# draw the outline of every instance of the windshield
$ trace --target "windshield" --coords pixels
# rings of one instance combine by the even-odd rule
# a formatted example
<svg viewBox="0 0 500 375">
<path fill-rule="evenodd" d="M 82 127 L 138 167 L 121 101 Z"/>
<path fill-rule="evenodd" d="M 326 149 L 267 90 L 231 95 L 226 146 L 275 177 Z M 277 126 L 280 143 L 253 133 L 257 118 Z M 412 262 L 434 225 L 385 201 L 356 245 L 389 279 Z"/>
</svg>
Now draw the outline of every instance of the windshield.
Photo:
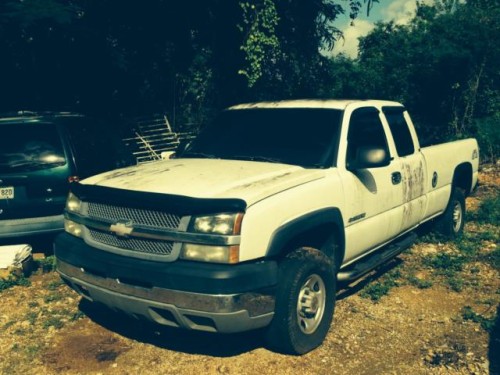
<svg viewBox="0 0 500 375">
<path fill-rule="evenodd" d="M 338 138 L 341 114 L 340 110 L 320 108 L 260 108 L 256 109 L 242 109 L 225 111 L 209 126 L 203 130 L 197 138 L 180 157 L 198 157 L 228 159 L 264 161 L 298 165 L 305 167 L 322 167 L 331 166 Z"/>
<path fill-rule="evenodd" d="M 60 136 L 54 124 L 42 124 L 38 123 L 32 124 L 12 123 L 0 125 L 0 130 L 3 134 L 0 137 L 0 173 L 24 172 L 45 169 L 63 165 L 67 162 L 62 147 Z"/>
</svg>

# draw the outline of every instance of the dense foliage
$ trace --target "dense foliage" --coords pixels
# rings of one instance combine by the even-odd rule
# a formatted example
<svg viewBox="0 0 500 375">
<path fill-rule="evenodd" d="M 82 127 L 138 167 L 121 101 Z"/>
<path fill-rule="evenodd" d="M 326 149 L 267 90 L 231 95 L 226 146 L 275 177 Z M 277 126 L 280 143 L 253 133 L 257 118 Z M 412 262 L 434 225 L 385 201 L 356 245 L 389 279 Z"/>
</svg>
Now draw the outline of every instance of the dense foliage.
<svg viewBox="0 0 500 375">
<path fill-rule="evenodd" d="M 499 48 L 495 35 L 499 35 L 499 0 L 439 0 L 436 6 L 419 5 L 416 16 L 410 24 L 381 23 L 361 41 L 359 57 L 353 60 L 342 56 L 331 57 L 327 52 L 342 35 L 334 22 L 340 14 L 347 13 L 354 19 L 362 11 L 369 11 L 379 0 L 195 0 L 176 1 L 162 0 L 116 2 L 111 0 L 5 0 L 0 3 L 0 81 L 2 85 L 0 111 L 31 109 L 71 110 L 129 117 L 142 114 L 166 112 L 177 128 L 197 127 L 207 122 L 219 109 L 236 102 L 308 97 L 326 97 L 381 98 L 403 101 L 412 112 L 421 136 L 431 142 L 472 135 L 479 137 L 483 153 L 492 159 L 498 155 L 500 110 L 498 98 Z"/>
<path fill-rule="evenodd" d="M 361 41 L 359 57 L 354 61 L 337 58 L 331 63 L 332 75 L 337 77 L 337 83 L 333 88 L 333 96 L 372 97 L 402 101 L 411 110 L 421 136 L 428 144 L 450 139 L 474 136 L 479 139 L 484 157 L 494 159 L 499 155 L 500 136 L 499 77 L 500 47 L 494 36 L 500 35 L 500 8 L 498 0 L 470 0 L 466 3 L 445 1 L 433 7 L 421 5 L 417 7 L 417 14 L 410 24 L 402 26 L 391 23 L 381 23 Z"/>
</svg>

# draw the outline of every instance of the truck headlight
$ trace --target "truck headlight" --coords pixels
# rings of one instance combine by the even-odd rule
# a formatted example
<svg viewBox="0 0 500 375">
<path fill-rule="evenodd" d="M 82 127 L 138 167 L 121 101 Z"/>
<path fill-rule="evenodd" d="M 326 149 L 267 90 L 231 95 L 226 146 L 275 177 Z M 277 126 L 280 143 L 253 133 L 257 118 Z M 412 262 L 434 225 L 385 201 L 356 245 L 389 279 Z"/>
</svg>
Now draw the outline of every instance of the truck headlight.
<svg viewBox="0 0 500 375">
<path fill-rule="evenodd" d="M 195 217 L 192 219 L 189 231 L 200 233 L 210 234 L 231 235 L 240 234 L 241 228 L 241 224 L 243 217 L 243 213 L 223 213 L 223 214 L 200 216 Z"/>
<path fill-rule="evenodd" d="M 71 192 L 70 192 L 67 199 L 66 204 L 66 210 L 70 212 L 79 212 L 81 207 L 81 200 L 75 195 Z"/>
<path fill-rule="evenodd" d="M 77 237 L 82 237 L 83 227 L 82 225 L 71 220 L 65 218 L 64 223 L 64 228 L 66 232 Z"/>
<path fill-rule="evenodd" d="M 180 257 L 183 259 L 197 261 L 219 263 L 229 263 L 233 264 L 239 262 L 239 245 L 225 246 L 218 246 L 199 244 L 184 243 L 182 249 Z"/>
</svg>

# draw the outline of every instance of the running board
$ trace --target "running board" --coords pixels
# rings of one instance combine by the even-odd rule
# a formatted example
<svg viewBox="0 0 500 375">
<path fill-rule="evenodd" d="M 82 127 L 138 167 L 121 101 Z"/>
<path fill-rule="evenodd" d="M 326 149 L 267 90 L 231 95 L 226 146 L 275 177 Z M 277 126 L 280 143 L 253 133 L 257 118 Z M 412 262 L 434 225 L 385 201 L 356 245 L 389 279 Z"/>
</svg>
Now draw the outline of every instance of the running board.
<svg viewBox="0 0 500 375">
<path fill-rule="evenodd" d="M 416 233 L 410 231 L 410 233 L 383 248 L 364 258 L 340 271 L 337 277 L 338 281 L 343 282 L 352 281 L 371 271 L 388 260 L 396 256 L 411 246 L 418 237 Z"/>
</svg>

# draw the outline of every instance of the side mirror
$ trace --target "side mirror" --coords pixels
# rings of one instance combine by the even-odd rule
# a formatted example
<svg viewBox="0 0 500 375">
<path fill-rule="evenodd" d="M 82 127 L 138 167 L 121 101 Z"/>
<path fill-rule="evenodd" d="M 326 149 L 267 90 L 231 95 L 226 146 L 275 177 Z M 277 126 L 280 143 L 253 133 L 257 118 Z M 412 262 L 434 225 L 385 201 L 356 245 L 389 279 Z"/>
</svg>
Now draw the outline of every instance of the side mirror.
<svg viewBox="0 0 500 375">
<path fill-rule="evenodd" d="M 354 170 L 370 168 L 378 168 L 388 166 L 390 163 L 390 158 L 386 150 L 382 148 L 361 146 L 357 149 L 356 156 L 354 160 L 348 161 L 347 170 Z"/>
</svg>

